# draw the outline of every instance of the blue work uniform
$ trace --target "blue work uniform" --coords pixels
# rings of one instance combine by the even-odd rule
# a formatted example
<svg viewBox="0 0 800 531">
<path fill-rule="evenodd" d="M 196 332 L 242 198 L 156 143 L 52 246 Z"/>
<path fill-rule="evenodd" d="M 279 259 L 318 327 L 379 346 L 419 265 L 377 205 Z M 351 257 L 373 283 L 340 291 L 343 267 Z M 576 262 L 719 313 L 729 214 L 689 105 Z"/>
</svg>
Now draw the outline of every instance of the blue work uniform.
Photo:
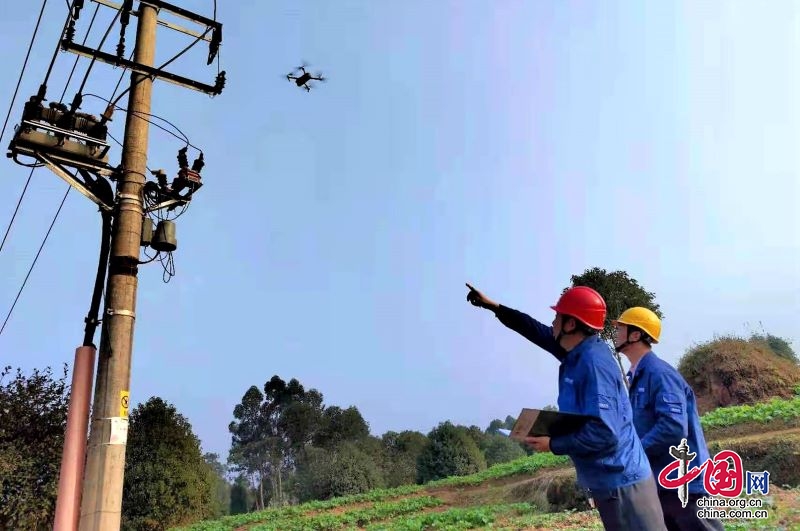
<svg viewBox="0 0 800 531">
<path fill-rule="evenodd" d="M 635 373 L 629 376 L 630 382 L 629 398 L 633 409 L 634 424 L 652 468 L 659 489 L 663 489 L 657 481 L 660 471 L 675 460 L 669 453 L 670 446 L 678 446 L 685 437 L 691 453 L 696 453 L 696 457 L 689 463 L 689 469 L 702 466 L 710 456 L 700 422 L 695 396 L 692 389 L 677 370 L 667 362 L 658 358 L 654 352 L 650 351 L 641 358 L 635 368 Z M 707 495 L 703 482 L 705 471 L 688 485 L 690 493 Z M 669 478 L 674 480 L 677 474 L 673 471 Z"/>
<path fill-rule="evenodd" d="M 544 324 L 521 312 L 501 305 L 494 313 L 502 323 L 560 360 L 558 406 L 560 411 L 590 416 L 591 420 L 575 433 L 550 438 L 550 448 L 553 454 L 569 456 L 574 464 L 579 485 L 591 491 L 615 489 L 635 484 L 651 477 L 650 465 L 634 428 L 631 408 L 618 367 L 608 346 L 597 336 L 588 337 L 568 353 L 553 337 L 553 328 Z"/>
</svg>

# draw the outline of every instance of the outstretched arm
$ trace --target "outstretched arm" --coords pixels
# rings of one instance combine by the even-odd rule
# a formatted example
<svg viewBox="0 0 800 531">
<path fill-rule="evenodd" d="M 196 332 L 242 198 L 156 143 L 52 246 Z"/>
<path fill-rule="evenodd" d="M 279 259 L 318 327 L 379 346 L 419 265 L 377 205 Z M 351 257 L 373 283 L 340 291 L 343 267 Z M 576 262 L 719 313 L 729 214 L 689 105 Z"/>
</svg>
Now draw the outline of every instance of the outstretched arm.
<svg viewBox="0 0 800 531">
<path fill-rule="evenodd" d="M 544 324 L 524 313 L 519 311 L 499 304 L 495 310 L 495 315 L 504 325 L 518 333 L 541 348 L 550 353 L 560 361 L 565 357 L 567 353 L 556 341 L 553 335 L 553 328 Z"/>
<path fill-rule="evenodd" d="M 568 354 L 555 340 L 552 327 L 545 325 L 524 313 L 504 306 L 492 300 L 469 284 L 465 284 L 470 290 L 466 299 L 475 306 L 491 310 L 504 325 L 515 331 L 541 348 L 551 353 L 560 361 Z"/>
</svg>

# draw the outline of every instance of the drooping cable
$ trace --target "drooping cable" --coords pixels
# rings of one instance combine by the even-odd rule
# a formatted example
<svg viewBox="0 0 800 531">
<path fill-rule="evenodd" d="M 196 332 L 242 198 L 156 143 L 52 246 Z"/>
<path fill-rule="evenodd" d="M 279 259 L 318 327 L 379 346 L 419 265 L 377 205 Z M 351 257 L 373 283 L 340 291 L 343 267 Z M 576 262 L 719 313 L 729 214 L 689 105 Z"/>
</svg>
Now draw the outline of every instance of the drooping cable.
<svg viewBox="0 0 800 531">
<path fill-rule="evenodd" d="M 22 67 L 18 79 L 7 114 L 2 129 L 0 132 L 0 142 L 2 142 L 2 138 L 8 125 L 9 120 L 27 65 L 39 28 L 47 2 L 47 0 L 44 0 L 34 29 Z"/>
<path fill-rule="evenodd" d="M 1 253 L 6 241 L 8 236 L 25 195 L 32 178 L 34 172 L 37 166 L 32 167 L 23 189 L 21 193 L 17 203 L 15 209 L 9 222 L 1 243 L 0 244 L 0 251 Z"/>
<path fill-rule="evenodd" d="M 68 185 L 67 189 L 56 212 L 44 238 L 25 277 L 21 286 L 18 291 L 13 303 L 7 314 L 3 323 L 0 329 L 0 335 L 2 335 L 20 297 L 34 268 L 52 230 L 59 216 L 65 202 L 72 187 Z"/>
</svg>

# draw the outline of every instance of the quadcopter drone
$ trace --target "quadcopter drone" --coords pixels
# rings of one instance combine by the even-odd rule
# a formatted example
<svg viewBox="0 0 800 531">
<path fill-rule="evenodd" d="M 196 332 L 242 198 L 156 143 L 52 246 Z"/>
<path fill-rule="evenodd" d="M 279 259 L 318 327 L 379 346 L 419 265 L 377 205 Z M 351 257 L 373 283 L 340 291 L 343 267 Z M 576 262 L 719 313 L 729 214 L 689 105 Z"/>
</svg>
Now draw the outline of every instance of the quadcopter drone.
<svg viewBox="0 0 800 531">
<path fill-rule="evenodd" d="M 319 73 L 313 76 L 305 70 L 306 64 L 303 65 L 298 67 L 291 73 L 286 75 L 287 80 L 294 80 L 297 86 L 304 88 L 308 93 L 314 85 L 308 85 L 311 80 L 325 82 L 326 78 Z M 298 71 L 303 73 L 300 75 L 291 75 L 298 73 Z"/>
</svg>

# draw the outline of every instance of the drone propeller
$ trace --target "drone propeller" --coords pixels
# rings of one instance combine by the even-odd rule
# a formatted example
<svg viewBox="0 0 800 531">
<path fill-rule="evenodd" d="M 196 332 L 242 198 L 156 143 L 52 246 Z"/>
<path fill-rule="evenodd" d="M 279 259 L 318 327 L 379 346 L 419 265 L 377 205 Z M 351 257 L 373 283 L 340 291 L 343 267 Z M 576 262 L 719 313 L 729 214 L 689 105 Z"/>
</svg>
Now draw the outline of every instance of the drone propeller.
<svg viewBox="0 0 800 531">
<path fill-rule="evenodd" d="M 318 81 L 323 82 L 327 81 L 327 78 L 324 77 L 321 72 L 316 74 L 315 73 L 314 78 Z"/>
</svg>

